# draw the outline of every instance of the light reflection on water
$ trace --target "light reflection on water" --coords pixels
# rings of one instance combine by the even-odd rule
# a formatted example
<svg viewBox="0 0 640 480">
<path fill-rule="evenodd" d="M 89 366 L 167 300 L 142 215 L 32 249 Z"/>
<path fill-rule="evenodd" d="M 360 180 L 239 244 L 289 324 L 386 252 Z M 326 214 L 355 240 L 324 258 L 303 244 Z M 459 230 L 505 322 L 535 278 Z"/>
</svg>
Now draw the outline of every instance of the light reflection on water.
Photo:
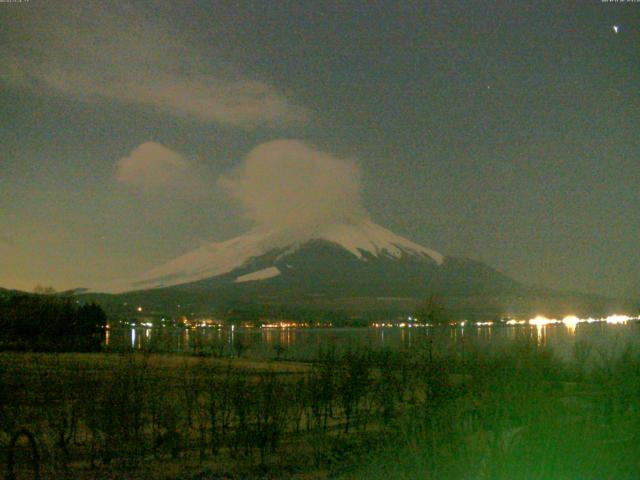
<svg viewBox="0 0 640 480">
<path fill-rule="evenodd" d="M 548 347 L 561 357 L 570 360 L 576 342 L 591 344 L 595 352 L 609 353 L 622 350 L 627 346 L 640 347 L 640 322 L 630 322 L 625 324 L 581 323 L 576 325 L 556 324 L 543 325 L 439 327 L 433 328 L 399 328 L 395 327 L 373 328 L 249 328 L 199 328 L 193 329 L 164 327 L 156 328 L 137 327 L 125 329 L 114 328 L 109 331 L 108 348 L 114 350 L 130 349 L 163 352 L 183 352 L 222 355 L 234 355 L 240 348 L 244 355 L 271 358 L 275 356 L 295 359 L 314 358 L 322 351 L 367 348 L 410 348 L 424 342 L 431 344 L 435 351 L 446 353 L 462 352 L 466 349 L 500 349 L 520 341 L 533 341 L 540 346 Z"/>
</svg>

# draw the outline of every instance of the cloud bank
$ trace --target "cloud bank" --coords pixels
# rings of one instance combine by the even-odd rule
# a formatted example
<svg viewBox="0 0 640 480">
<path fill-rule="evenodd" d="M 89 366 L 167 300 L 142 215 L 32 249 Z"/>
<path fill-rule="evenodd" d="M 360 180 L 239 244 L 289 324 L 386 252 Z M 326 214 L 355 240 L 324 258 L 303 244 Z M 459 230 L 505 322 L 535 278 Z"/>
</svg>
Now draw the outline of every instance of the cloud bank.
<svg viewBox="0 0 640 480">
<path fill-rule="evenodd" d="M 305 123 L 308 119 L 308 112 L 291 101 L 271 85 L 242 74 L 234 67 L 210 58 L 211 45 L 203 48 L 184 37 L 156 10 L 146 12 L 129 2 L 102 2 L 89 0 L 81 2 L 40 2 L 36 8 L 6 8 L 0 21 L 5 25 L 0 50 L 0 82 L 14 88 L 27 88 L 43 94 L 53 91 L 89 102 L 99 99 L 115 101 L 124 104 L 146 105 L 168 113 L 192 116 L 198 119 L 247 128 L 263 125 L 274 126 Z"/>
<path fill-rule="evenodd" d="M 180 154 L 158 143 L 152 142 L 145 142 L 132 151 L 129 156 L 119 159 L 116 163 L 116 179 L 134 191 L 146 194 L 154 194 L 173 195 L 178 193 L 190 196 L 197 196 L 206 192 L 206 186 L 203 179 L 206 175 L 202 166 Z"/>
<path fill-rule="evenodd" d="M 368 217 L 361 200 L 361 177 L 359 168 L 355 162 L 338 158 L 297 140 L 277 140 L 261 144 L 252 150 L 237 169 L 229 175 L 218 178 L 218 184 L 244 205 L 247 217 L 261 228 L 294 231 L 313 231 L 338 223 L 354 223 Z"/>
</svg>

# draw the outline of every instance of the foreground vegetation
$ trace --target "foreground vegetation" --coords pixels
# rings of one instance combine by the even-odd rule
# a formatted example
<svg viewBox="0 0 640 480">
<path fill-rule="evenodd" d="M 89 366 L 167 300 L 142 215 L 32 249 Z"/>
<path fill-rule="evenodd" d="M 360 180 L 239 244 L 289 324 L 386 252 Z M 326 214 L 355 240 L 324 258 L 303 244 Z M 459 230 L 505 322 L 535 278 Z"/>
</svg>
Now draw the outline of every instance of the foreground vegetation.
<svg viewBox="0 0 640 480">
<path fill-rule="evenodd" d="M 94 303 L 79 304 L 70 297 L 47 294 L 20 294 L 8 296 L 0 296 L 0 350 L 60 352 L 69 351 L 83 352 L 100 351 L 103 344 L 107 319 L 106 315 L 100 306 Z"/>
<path fill-rule="evenodd" d="M 640 474 L 640 358 L 629 350 L 616 358 L 599 355 L 578 343 L 573 362 L 561 363 L 533 341 L 516 344 L 508 350 L 490 353 L 466 352 L 465 357 L 435 355 L 428 342 L 409 350 L 351 351 L 339 356 L 327 350 L 313 362 L 303 363 L 135 354 L 0 354 L 0 446 L 4 458 L 13 450 L 15 471 L 24 475 L 37 466 L 45 478 L 302 478 L 565 479 L 638 478 Z M 23 428 L 34 436 L 38 457 L 34 462 L 24 435 L 11 450 L 12 436 Z"/>
</svg>

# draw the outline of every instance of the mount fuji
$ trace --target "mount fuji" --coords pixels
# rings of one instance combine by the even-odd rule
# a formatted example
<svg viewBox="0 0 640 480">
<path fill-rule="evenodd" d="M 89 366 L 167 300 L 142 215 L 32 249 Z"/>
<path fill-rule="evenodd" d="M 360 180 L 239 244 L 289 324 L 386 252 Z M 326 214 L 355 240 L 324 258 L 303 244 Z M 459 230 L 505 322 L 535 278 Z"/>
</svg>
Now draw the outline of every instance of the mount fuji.
<svg viewBox="0 0 640 480">
<path fill-rule="evenodd" d="M 360 297 L 406 297 L 423 296 L 429 291 L 462 293 L 493 292 L 517 289 L 518 283 L 479 262 L 448 257 L 396 234 L 368 220 L 363 220 L 353 224 L 336 224 L 308 235 L 294 234 L 278 231 L 254 231 L 226 241 L 208 244 L 149 271 L 134 279 L 106 284 L 93 290 L 114 293 L 156 289 L 248 291 L 271 295 L 294 295 Z"/>
<path fill-rule="evenodd" d="M 289 308 L 318 311 L 369 312 L 411 312 L 430 295 L 436 294 L 444 300 L 452 312 L 471 316 L 503 312 L 505 302 L 496 298 L 517 297 L 527 290 L 523 285 L 483 263 L 469 259 L 446 256 L 409 240 L 367 219 L 354 222 L 337 223 L 320 229 L 309 229 L 307 233 L 278 230 L 254 230 L 226 241 L 210 243 L 155 268 L 135 278 L 96 286 L 84 294 L 102 303 L 116 306 L 145 304 L 154 311 L 171 312 L 183 311 L 187 304 L 190 312 L 226 311 L 239 305 L 253 305 L 259 308 Z"/>
<path fill-rule="evenodd" d="M 481 262 L 469 259 L 446 256 L 409 240 L 366 219 L 299 231 L 257 229 L 226 241 L 210 243 L 131 279 L 96 286 L 82 294 L 120 313 L 129 312 L 132 305 L 145 305 L 145 310 L 166 314 L 240 311 L 285 312 L 343 312 L 349 315 L 384 315 L 411 312 L 430 295 L 435 294 L 442 300 L 451 314 L 463 318 L 493 318 L 505 315 L 534 315 L 540 313 L 551 315 L 584 314 L 591 315 L 634 307 L 627 302 L 593 295 L 524 285 Z"/>
</svg>

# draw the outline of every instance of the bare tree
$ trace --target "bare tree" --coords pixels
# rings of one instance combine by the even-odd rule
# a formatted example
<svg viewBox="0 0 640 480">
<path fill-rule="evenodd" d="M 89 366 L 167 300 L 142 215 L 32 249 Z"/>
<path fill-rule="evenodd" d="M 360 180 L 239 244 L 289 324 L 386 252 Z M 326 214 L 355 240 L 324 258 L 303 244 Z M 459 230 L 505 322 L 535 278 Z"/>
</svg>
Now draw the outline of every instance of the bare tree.
<svg viewBox="0 0 640 480">
<path fill-rule="evenodd" d="M 446 310 L 444 299 L 436 293 L 432 292 L 427 297 L 418 307 L 415 313 L 415 317 L 421 322 L 433 325 L 443 324 L 449 322 L 449 316 Z"/>
</svg>

